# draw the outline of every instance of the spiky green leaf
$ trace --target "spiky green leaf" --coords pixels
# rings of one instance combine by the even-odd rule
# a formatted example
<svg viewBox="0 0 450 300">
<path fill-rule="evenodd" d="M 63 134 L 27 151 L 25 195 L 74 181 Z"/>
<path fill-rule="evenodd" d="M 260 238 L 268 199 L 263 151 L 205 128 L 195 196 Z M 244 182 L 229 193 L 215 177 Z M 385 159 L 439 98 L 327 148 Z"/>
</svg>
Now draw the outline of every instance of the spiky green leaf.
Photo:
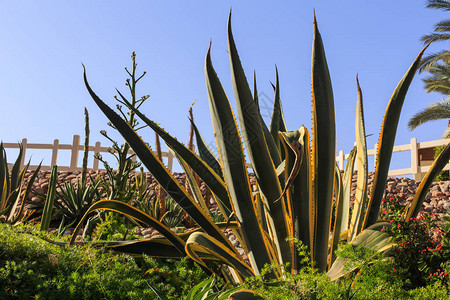
<svg viewBox="0 0 450 300">
<path fill-rule="evenodd" d="M 313 256 L 319 270 L 326 270 L 327 266 L 329 231 L 331 219 L 331 208 L 333 196 L 333 188 L 336 154 L 336 142 L 335 123 L 334 102 L 331 81 L 328 68 L 322 41 L 315 18 L 314 19 L 314 33 L 312 63 L 312 74 L 313 122 L 312 157 L 313 187 L 313 195 L 315 210 L 315 220 L 314 229 Z"/>
<path fill-rule="evenodd" d="M 214 224 L 213 220 L 209 217 L 178 182 L 162 163 L 148 147 L 147 145 L 133 129 L 116 113 L 99 98 L 90 87 L 87 80 L 86 73 L 84 71 L 84 78 L 85 84 L 91 96 L 98 106 L 127 141 L 141 161 L 164 190 L 183 208 L 185 212 L 191 216 L 193 220 L 209 234 L 230 247 L 230 249 L 234 249 L 231 244 L 218 227 Z"/>
<path fill-rule="evenodd" d="M 210 48 L 206 54 L 205 69 L 206 83 L 210 107 L 211 117 L 220 159 L 226 184 L 233 206 L 234 211 L 238 220 L 241 225 L 242 237 L 249 252 L 249 258 L 253 268 L 258 274 L 264 265 L 271 263 L 268 252 L 268 247 L 261 231 L 261 226 L 258 222 L 255 211 L 245 159 L 244 153 L 239 132 L 237 126 L 234 115 L 227 97 L 212 65 L 210 53 Z"/>
<path fill-rule="evenodd" d="M 384 195 L 386 182 L 393 150 L 400 114 L 406 95 L 408 89 L 420 64 L 421 58 L 429 43 L 419 54 L 397 86 L 392 95 L 388 105 L 384 116 L 377 147 L 375 171 L 372 190 L 364 223 L 363 228 L 370 226 L 376 222 L 383 195 Z"/>
<path fill-rule="evenodd" d="M 412 218 L 416 217 L 420 210 L 423 204 L 423 202 L 434 179 L 442 170 L 449 162 L 450 156 L 450 143 L 448 143 L 444 149 L 435 160 L 418 187 L 416 193 L 410 206 L 407 213 L 406 220 L 408 221 Z"/>
<path fill-rule="evenodd" d="M 357 149 L 356 154 L 357 170 L 358 168 L 357 182 L 355 194 L 355 198 L 350 228 L 349 238 L 352 240 L 361 232 L 368 203 L 367 193 L 368 175 L 368 167 L 367 150 L 365 130 L 362 92 L 357 77 L 357 87 L 358 91 L 355 124 L 356 145 Z"/>
<path fill-rule="evenodd" d="M 262 119 L 257 106 L 255 103 L 243 69 L 241 64 L 232 33 L 231 26 L 231 13 L 228 23 L 228 41 L 232 80 L 233 88 L 236 101 L 237 111 L 240 123 L 240 127 L 249 158 L 263 196 L 262 199 L 270 209 L 270 218 L 272 218 L 274 237 L 274 242 L 280 256 L 281 263 L 290 263 L 292 259 L 290 245 L 287 239 L 289 235 L 288 221 L 286 217 L 287 211 L 283 201 L 275 201 L 281 197 L 281 186 L 278 180 L 277 173 L 268 148 L 260 121 Z M 278 140 L 278 130 L 276 136 Z"/>
</svg>

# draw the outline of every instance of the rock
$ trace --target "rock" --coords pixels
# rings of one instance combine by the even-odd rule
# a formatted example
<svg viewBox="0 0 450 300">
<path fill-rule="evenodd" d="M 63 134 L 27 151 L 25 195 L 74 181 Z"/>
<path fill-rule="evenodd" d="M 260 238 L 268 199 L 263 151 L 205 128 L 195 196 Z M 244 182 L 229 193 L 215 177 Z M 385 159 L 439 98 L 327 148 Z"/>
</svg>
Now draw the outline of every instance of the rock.
<svg viewBox="0 0 450 300">
<path fill-rule="evenodd" d="M 74 228 L 68 228 L 64 231 L 63 235 L 72 235 L 72 234 L 74 230 Z"/>
<path fill-rule="evenodd" d="M 450 202 L 448 201 L 447 201 L 443 204 L 442 208 L 443 206 L 444 211 L 449 211 L 450 209 Z"/>
<path fill-rule="evenodd" d="M 412 202 L 412 201 L 414 197 L 415 196 L 408 196 L 406 199 L 407 202 Z"/>
<path fill-rule="evenodd" d="M 35 188 L 33 192 L 35 194 L 45 194 L 45 192 L 42 188 L 38 187 L 39 188 Z"/>
<path fill-rule="evenodd" d="M 432 197 L 439 197 L 444 196 L 446 195 L 442 192 L 437 190 L 433 191 L 432 192 Z"/>
<path fill-rule="evenodd" d="M 431 192 L 438 191 L 440 190 L 439 185 L 437 185 L 434 183 L 433 183 L 430 189 Z"/>
<path fill-rule="evenodd" d="M 147 229 L 142 229 L 140 233 L 142 235 L 147 236 L 145 235 L 151 236 L 154 230 L 153 228 L 145 228 Z"/>
</svg>

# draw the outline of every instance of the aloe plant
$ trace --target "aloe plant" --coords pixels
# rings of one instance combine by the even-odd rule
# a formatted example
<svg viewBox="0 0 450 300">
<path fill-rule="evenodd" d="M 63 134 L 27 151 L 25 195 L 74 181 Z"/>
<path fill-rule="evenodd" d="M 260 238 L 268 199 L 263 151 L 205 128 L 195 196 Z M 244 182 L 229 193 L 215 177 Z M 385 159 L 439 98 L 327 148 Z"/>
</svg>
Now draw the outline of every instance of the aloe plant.
<svg viewBox="0 0 450 300">
<path fill-rule="evenodd" d="M 297 239 L 307 246 L 313 263 L 321 271 L 330 270 L 330 277 L 335 279 L 345 274 L 342 261 L 335 261 L 332 253 L 340 241 L 372 248 L 385 253 L 392 246 L 387 235 L 379 230 L 386 224 L 373 218 L 378 212 L 381 198 L 380 191 L 384 190 L 400 113 L 407 91 L 425 49 L 421 51 L 393 93 L 383 120 L 378 147 L 373 193 L 367 194 L 367 159 L 361 89 L 357 81 L 358 94 L 356 116 L 356 146 L 349 159 L 343 177 L 336 164 L 336 140 L 333 92 L 323 44 L 315 18 L 312 63 L 312 134 L 303 126 L 295 131 L 287 132 L 280 100 L 278 75 L 275 86 L 274 109 L 270 126 L 266 127 L 259 112 L 255 82 L 253 96 L 240 61 L 231 30 L 231 13 L 228 24 L 228 43 L 233 87 L 241 132 L 227 96 L 213 67 L 209 48 L 205 61 L 206 85 L 219 158 L 215 157 L 203 144 L 199 144 L 199 155 L 178 141 L 156 123 L 148 118 L 121 94 L 123 101 L 135 114 L 161 137 L 175 154 L 189 178 L 195 173 L 210 189 L 228 226 L 232 227 L 248 259 L 249 265 L 222 232 L 223 224 L 215 224 L 193 179 L 189 181 L 193 194 L 189 194 L 156 157 L 132 127 L 99 98 L 91 88 L 84 73 L 85 84 L 92 98 L 130 145 L 143 163 L 166 192 L 189 214 L 200 228 L 191 233 L 176 234 L 159 221 L 132 207 L 116 201 L 101 201 L 92 206 L 87 213 L 100 209 L 116 210 L 156 228 L 165 238 L 131 242 L 109 243 L 113 250 L 161 256 L 162 247 L 167 257 L 178 257 L 188 255 L 207 270 L 218 272 L 217 265 L 227 265 L 231 269 L 222 273 L 225 278 L 237 282 L 248 276 L 258 275 L 266 264 L 290 264 L 292 273 L 301 267 L 293 240 Z M 349 209 L 351 174 L 356 159 L 358 169 L 357 194 L 352 216 Z M 428 179 L 417 191 L 416 199 L 410 208 L 410 216 L 414 216 L 429 186 Z M 444 150 L 428 174 L 431 179 L 443 167 L 450 156 L 450 150 Z M 244 153 L 244 144 L 257 180 L 257 191 L 252 193 Z M 283 278 L 282 267 L 267 276 Z M 333 198 L 336 198 L 336 211 L 332 211 Z M 76 229 L 71 241 L 75 241 Z"/>
</svg>

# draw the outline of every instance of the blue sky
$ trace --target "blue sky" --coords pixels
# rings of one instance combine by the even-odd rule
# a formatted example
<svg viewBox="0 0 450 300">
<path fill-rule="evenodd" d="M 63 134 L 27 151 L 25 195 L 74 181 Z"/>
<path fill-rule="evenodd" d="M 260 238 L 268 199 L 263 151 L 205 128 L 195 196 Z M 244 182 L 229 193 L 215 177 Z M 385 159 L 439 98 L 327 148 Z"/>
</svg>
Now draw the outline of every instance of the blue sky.
<svg viewBox="0 0 450 300">
<path fill-rule="evenodd" d="M 126 93 L 124 67 L 131 64 L 130 56 L 133 50 L 137 53 L 138 71 L 148 71 L 138 87 L 138 95 L 150 94 L 150 98 L 142 108 L 143 112 L 179 139 L 187 143 L 189 130 L 188 109 L 195 100 L 194 117 L 206 140 L 213 142 L 213 137 L 204 77 L 204 60 L 210 41 L 212 41 L 212 60 L 233 105 L 234 101 L 230 78 L 229 60 L 227 54 L 226 28 L 228 13 L 232 7 L 232 23 L 236 44 L 248 78 L 256 71 L 259 92 L 267 95 L 264 105 L 270 107 L 273 100 L 270 82 L 275 80 L 275 64 L 278 68 L 282 101 L 288 129 L 293 131 L 303 125 L 311 128 L 311 89 L 310 84 L 313 10 L 315 10 L 326 53 L 333 84 L 336 112 L 338 149 L 348 153 L 354 142 L 354 120 L 356 96 L 355 78 L 358 73 L 363 93 L 367 134 L 374 134 L 367 139 L 369 149 L 376 143 L 386 105 L 395 87 L 423 46 L 419 39 L 433 29 L 433 25 L 448 16 L 442 12 L 425 8 L 425 2 L 400 0 L 356 1 L 162 1 L 3 1 L 0 16 L 0 102 L 3 109 L 0 121 L 0 141 L 11 143 L 27 138 L 30 143 L 51 143 L 57 137 L 61 143 L 71 143 L 73 134 L 83 135 L 84 122 L 83 109 L 87 106 L 91 117 L 91 142 L 101 141 L 103 145 L 110 145 L 98 132 L 107 128 L 106 119 L 92 101 L 83 84 L 81 63 L 85 64 L 89 81 L 98 95 L 108 103 L 114 105 L 115 87 Z M 422 75 L 417 75 L 408 92 L 398 130 L 396 145 L 408 143 L 413 136 L 422 141 L 439 139 L 446 125 L 446 121 L 425 124 L 411 133 L 407 128 L 407 122 L 412 115 L 432 102 L 443 98 L 438 93 L 426 94 L 423 88 Z M 154 137 L 150 130 L 140 132 L 152 145 Z M 430 47 L 427 53 L 431 53 L 447 46 L 439 43 Z M 34 160 L 49 159 L 49 154 L 33 153 Z M 262 109 L 267 121 L 269 113 Z"/>
</svg>

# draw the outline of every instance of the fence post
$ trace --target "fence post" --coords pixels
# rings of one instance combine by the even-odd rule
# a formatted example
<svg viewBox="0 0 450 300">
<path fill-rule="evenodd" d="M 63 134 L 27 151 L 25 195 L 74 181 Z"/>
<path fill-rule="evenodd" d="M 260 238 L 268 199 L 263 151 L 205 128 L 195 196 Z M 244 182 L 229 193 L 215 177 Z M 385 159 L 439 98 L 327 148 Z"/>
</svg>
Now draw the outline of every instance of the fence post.
<svg viewBox="0 0 450 300">
<path fill-rule="evenodd" d="M 20 170 L 22 170 L 24 166 L 25 162 L 26 151 L 27 147 L 27 140 L 28 139 L 24 138 L 23 137 L 22 142 L 23 155 L 20 162 Z"/>
<path fill-rule="evenodd" d="M 52 153 L 51 162 L 50 167 L 57 164 L 57 157 L 58 153 L 59 141 L 58 139 L 55 139 L 53 144 Z"/>
<path fill-rule="evenodd" d="M 411 172 L 414 178 L 415 179 L 416 179 L 418 172 L 418 167 L 419 163 L 418 158 L 418 149 L 417 140 L 416 138 L 412 138 L 411 141 Z"/>
<path fill-rule="evenodd" d="M 71 158 L 70 162 L 69 171 L 75 171 L 77 168 L 78 158 L 79 150 L 80 136 L 78 135 L 74 135 L 73 138 L 72 149 L 71 154 Z"/>
<path fill-rule="evenodd" d="M 339 153 L 338 157 L 339 167 L 341 171 L 344 169 L 344 161 L 345 159 L 343 150 L 340 150 Z"/>
<path fill-rule="evenodd" d="M 168 151 L 168 155 L 167 153 L 168 161 L 168 162 L 167 166 L 170 172 L 172 172 L 173 164 L 173 157 L 174 157 L 171 151 L 169 149 Z"/>
<path fill-rule="evenodd" d="M 99 160 L 97 159 L 97 155 L 101 154 L 100 153 L 101 144 L 100 142 L 96 142 L 95 145 L 94 153 L 93 170 L 98 170 L 99 164 Z"/>
<path fill-rule="evenodd" d="M 374 146 L 374 173 L 376 169 L 377 157 L 377 152 L 378 144 L 377 142 Z"/>
</svg>

